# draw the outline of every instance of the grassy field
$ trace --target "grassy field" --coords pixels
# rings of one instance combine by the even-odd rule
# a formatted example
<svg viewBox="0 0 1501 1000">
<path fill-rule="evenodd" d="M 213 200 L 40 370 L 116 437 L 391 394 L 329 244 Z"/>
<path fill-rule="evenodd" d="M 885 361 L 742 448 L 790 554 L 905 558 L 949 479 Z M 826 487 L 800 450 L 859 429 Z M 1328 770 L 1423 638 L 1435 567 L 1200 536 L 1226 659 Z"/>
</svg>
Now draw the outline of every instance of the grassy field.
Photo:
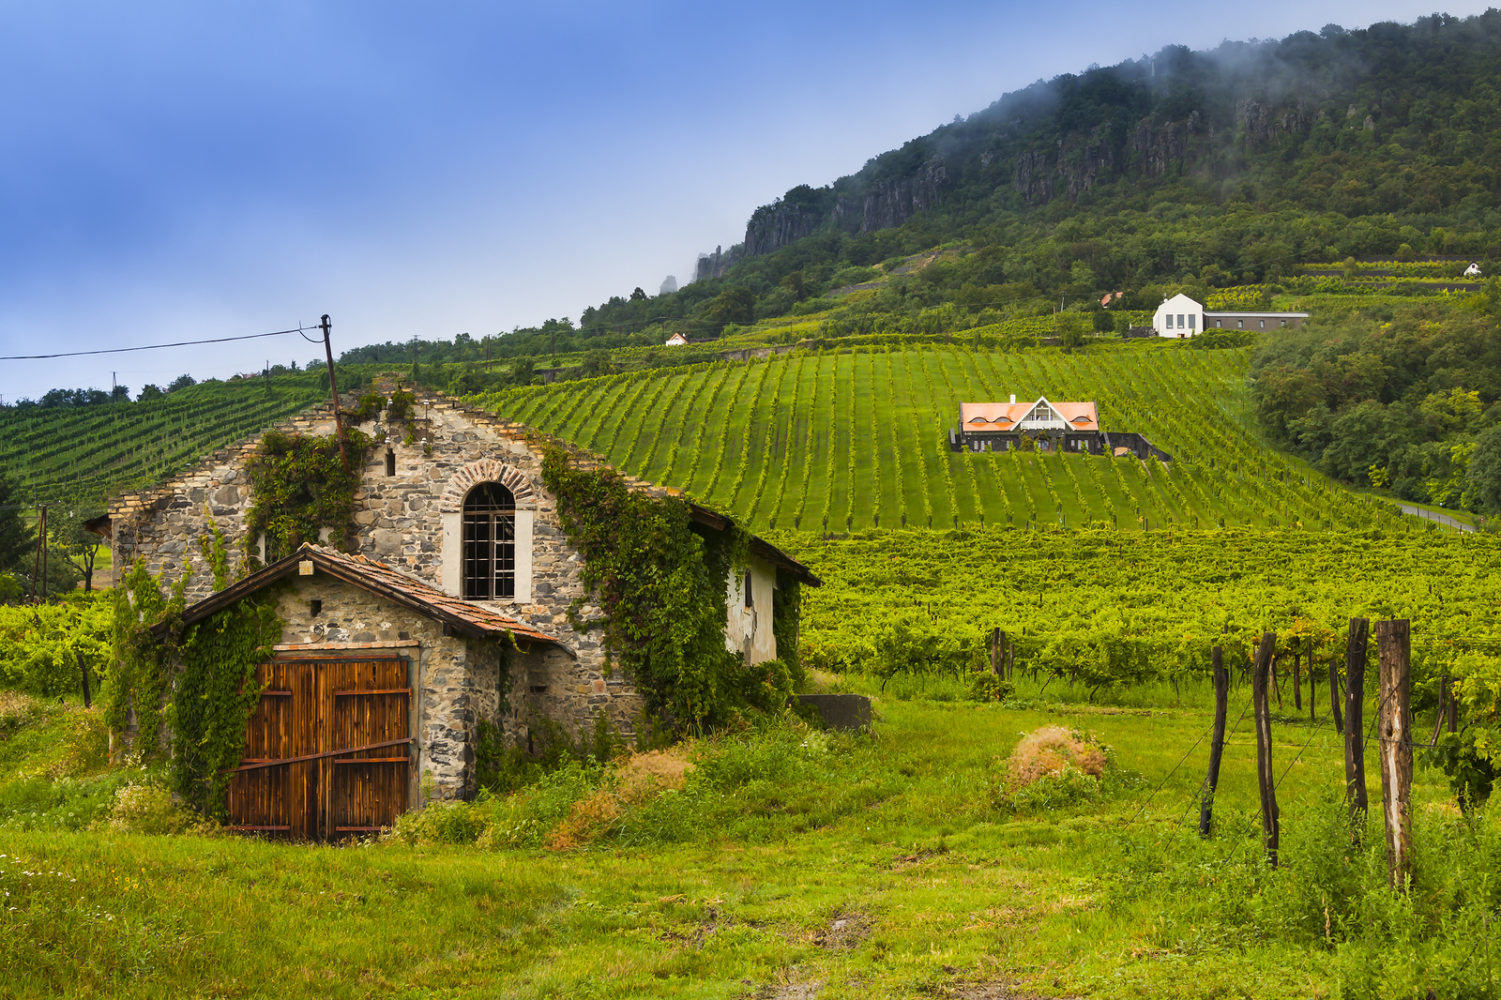
<svg viewBox="0 0 1501 1000">
<path fill-rule="evenodd" d="M 1390 989 L 1363 995 L 1418 996 L 1426 986 L 1468 982 L 1489 997 L 1470 936 L 1459 942 L 1440 935 L 1428 910 L 1465 894 L 1454 884 L 1485 850 L 1501 850 L 1496 821 L 1461 822 L 1433 772 L 1420 769 L 1415 793 L 1421 898 L 1404 938 L 1377 950 L 1367 938 L 1385 929 L 1370 900 L 1385 899 L 1379 853 L 1351 851 L 1339 831 L 1340 741 L 1328 724 L 1279 719 L 1274 730 L 1285 866 L 1274 874 L 1259 857 L 1252 728 L 1240 713 L 1247 692 L 1235 689 L 1214 838 L 1197 838 L 1197 791 L 1206 759 L 1207 693 L 1186 688 L 1177 707 L 1107 709 L 1058 701 L 984 705 L 956 701 L 952 682 L 908 679 L 877 698 L 874 734 L 847 737 L 777 726 L 697 744 L 685 786 L 640 803 L 573 850 L 380 843 L 345 848 L 286 846 L 222 836 L 151 836 L 117 830 L 84 807 L 16 806 L 37 771 L 84 786 L 98 779 L 95 746 L 41 753 L 45 735 L 92 730 L 80 709 L 39 708 L 0 742 L 0 973 L 9 996 L 452 997 L 670 997 L 783 998 L 1079 996 L 1112 997 L 1323 997 L 1383 974 Z M 1009 810 L 996 802 L 999 762 L 1023 732 L 1048 723 L 1087 728 L 1112 745 L 1119 768 L 1099 797 Z M 1171 706 L 1165 686 L 1126 699 Z"/>
<path fill-rule="evenodd" d="M 1067 354 L 1052 348 L 1003 353 L 937 345 L 786 354 L 762 361 L 620 375 L 557 386 L 520 389 L 479 398 L 502 415 L 560 435 L 645 478 L 681 488 L 704 502 L 739 515 L 755 528 L 841 531 L 868 527 L 1059 524 L 1076 527 L 1091 523 L 1130 529 L 1177 526 L 1342 527 L 1396 524 L 1401 516 L 1387 506 L 1330 484 L 1311 469 L 1264 446 L 1256 437 L 1245 384 L 1246 350 L 1196 350 L 1180 344 L 1136 344 Z M 1013 392 L 1020 398 L 1093 399 L 1104 429 L 1139 431 L 1172 456 L 1171 464 L 1104 457 L 1037 453 L 973 454 L 948 452 L 945 441 L 961 400 L 1003 399 Z"/>
</svg>

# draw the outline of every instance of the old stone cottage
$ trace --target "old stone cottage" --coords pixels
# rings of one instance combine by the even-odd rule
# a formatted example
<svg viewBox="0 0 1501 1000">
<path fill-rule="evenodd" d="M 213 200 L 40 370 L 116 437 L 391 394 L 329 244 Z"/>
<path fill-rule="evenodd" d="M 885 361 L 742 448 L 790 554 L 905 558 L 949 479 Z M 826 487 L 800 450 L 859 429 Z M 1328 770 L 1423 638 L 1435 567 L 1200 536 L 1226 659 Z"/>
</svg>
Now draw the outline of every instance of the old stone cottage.
<svg viewBox="0 0 1501 1000">
<path fill-rule="evenodd" d="M 574 630 L 568 611 L 584 595 L 581 556 L 562 531 L 556 499 L 544 488 L 541 468 L 545 439 L 528 429 L 431 393 L 398 422 L 387 412 L 360 428 L 375 438 L 359 477 L 350 552 L 309 543 L 215 593 L 197 541 L 217 526 L 235 563 L 264 548 L 264 539 L 246 537 L 250 496 L 245 469 L 260 436 L 214 453 L 183 474 L 143 492 L 116 498 L 96 527 L 111 539 L 115 580 L 137 557 L 165 580 L 189 573 L 187 623 L 197 622 L 254 593 L 273 594 L 283 631 L 274 662 L 263 668 L 264 696 L 249 725 L 243 764 L 229 792 L 233 825 L 299 836 L 328 837 L 380 827 L 427 797 L 460 798 L 475 790 L 474 745 L 481 722 L 524 744 L 544 719 L 581 733 L 603 712 L 617 731 L 632 732 L 643 702 L 627 678 L 609 670 L 598 632 Z M 727 579 L 726 646 L 753 664 L 778 657 L 772 619 L 779 592 L 819 581 L 804 566 L 762 539 L 752 538 L 747 559 Z M 336 428 L 328 405 L 307 411 L 280 427 L 288 433 L 330 435 Z M 727 517 L 691 504 L 693 529 L 706 537 L 730 529 Z M 667 497 L 670 491 L 631 479 L 632 488 Z M 582 618 L 598 617 L 600 608 L 584 606 Z"/>
</svg>

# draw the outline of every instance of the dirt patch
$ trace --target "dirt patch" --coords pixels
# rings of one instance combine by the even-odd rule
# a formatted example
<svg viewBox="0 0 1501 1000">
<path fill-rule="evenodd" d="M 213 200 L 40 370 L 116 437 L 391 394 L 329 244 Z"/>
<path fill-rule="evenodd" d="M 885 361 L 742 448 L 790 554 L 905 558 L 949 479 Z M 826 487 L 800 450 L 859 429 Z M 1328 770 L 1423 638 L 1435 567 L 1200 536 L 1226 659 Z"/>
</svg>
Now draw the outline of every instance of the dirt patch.
<svg viewBox="0 0 1501 1000">
<path fill-rule="evenodd" d="M 840 911 L 833 916 L 827 926 L 814 933 L 812 937 L 813 943 L 828 950 L 850 950 L 854 948 L 869 935 L 872 923 L 869 917 L 856 911 Z"/>
</svg>

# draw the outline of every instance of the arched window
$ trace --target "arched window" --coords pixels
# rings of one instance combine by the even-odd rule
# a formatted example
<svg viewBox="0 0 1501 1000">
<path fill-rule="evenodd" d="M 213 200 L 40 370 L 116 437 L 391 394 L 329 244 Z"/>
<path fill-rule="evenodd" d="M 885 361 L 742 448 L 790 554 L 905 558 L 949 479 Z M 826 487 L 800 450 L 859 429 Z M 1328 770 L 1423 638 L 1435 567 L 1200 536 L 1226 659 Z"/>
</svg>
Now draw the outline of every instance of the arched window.
<svg viewBox="0 0 1501 1000">
<path fill-rule="evenodd" d="M 474 600 L 512 600 L 515 595 L 516 550 L 515 539 L 515 500 L 511 491 L 499 483 L 485 482 L 476 485 L 465 498 L 462 517 L 463 543 L 463 597 Z"/>
</svg>

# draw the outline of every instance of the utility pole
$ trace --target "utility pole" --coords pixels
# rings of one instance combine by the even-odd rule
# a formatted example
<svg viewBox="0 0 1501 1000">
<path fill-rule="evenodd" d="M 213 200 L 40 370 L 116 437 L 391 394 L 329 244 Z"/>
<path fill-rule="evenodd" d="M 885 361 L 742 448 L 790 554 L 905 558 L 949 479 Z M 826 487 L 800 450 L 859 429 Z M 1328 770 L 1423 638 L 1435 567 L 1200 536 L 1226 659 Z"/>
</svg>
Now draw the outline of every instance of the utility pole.
<svg viewBox="0 0 1501 1000">
<path fill-rule="evenodd" d="M 322 314 L 320 325 L 323 337 L 329 374 L 334 417 L 342 465 L 346 473 L 350 472 L 345 443 L 345 438 L 340 411 L 333 359 L 331 351 L 330 330 L 330 320 L 328 314 Z"/>
</svg>

